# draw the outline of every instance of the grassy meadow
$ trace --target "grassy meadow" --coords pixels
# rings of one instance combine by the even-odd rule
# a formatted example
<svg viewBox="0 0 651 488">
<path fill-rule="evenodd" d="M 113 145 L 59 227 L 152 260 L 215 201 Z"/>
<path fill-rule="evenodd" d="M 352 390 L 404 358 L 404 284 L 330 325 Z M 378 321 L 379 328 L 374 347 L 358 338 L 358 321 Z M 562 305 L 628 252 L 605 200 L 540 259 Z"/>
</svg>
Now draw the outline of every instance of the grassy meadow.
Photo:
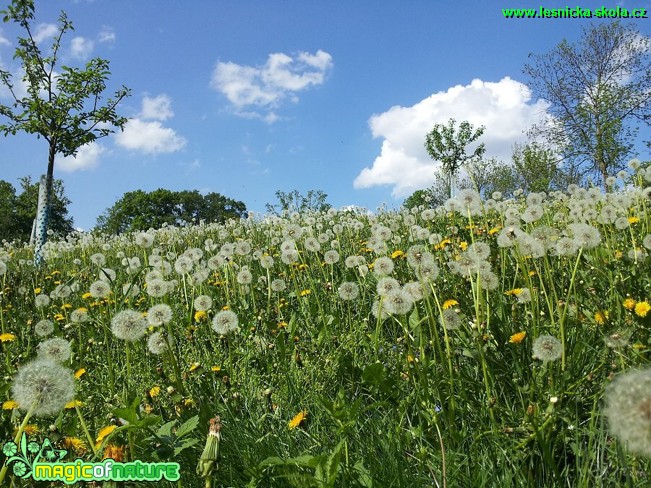
<svg viewBox="0 0 651 488">
<path fill-rule="evenodd" d="M 47 243 L 45 266 L 34 269 L 31 249 L 6 243 L 0 250 L 0 404 L 0 443 L 23 434 L 68 451 L 65 461 L 113 459 L 180 463 L 181 479 L 156 486 L 289 487 L 651 486 L 651 351 L 651 168 L 632 164 L 624 186 L 606 193 L 596 188 L 483 199 L 467 189 L 440 208 L 374 212 L 338 211 L 259 218 L 114 236 L 80 234 Z M 211 419 L 219 415 L 219 458 L 214 462 L 202 457 Z M 32 486 L 8 468 L 1 486 Z M 57 370 L 56 378 L 38 381 Z"/>
</svg>

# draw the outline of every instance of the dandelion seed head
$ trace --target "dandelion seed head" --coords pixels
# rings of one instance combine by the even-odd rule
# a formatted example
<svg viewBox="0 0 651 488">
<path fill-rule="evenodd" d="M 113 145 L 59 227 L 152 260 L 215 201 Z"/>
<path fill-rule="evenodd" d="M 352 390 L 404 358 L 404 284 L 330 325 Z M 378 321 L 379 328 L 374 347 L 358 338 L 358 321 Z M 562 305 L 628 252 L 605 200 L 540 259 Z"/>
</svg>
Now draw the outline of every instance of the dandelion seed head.
<svg viewBox="0 0 651 488">
<path fill-rule="evenodd" d="M 54 325 L 52 321 L 47 319 L 41 319 L 34 327 L 34 332 L 37 336 L 42 337 L 46 337 L 51 334 L 54 330 Z"/>
<path fill-rule="evenodd" d="M 57 337 L 43 341 L 37 346 L 38 353 L 38 357 L 44 359 L 49 359 L 58 363 L 62 363 L 69 360 L 71 355 L 71 346 L 70 342 L 62 338 Z"/>
<path fill-rule="evenodd" d="M 196 311 L 207 311 L 212 308 L 213 302 L 212 298 L 207 295 L 201 295 L 196 297 L 193 303 L 194 307 Z"/>
<path fill-rule="evenodd" d="M 343 282 L 338 289 L 338 294 L 341 299 L 347 301 L 355 300 L 359 295 L 359 285 L 354 282 Z"/>
<path fill-rule="evenodd" d="M 75 390 L 75 385 L 72 371 L 49 359 L 39 358 L 20 367 L 13 380 L 12 389 L 12 397 L 18 404 L 20 409 L 26 411 L 32 409 L 32 414 L 38 417 L 56 415 L 74 398 Z"/>
<path fill-rule="evenodd" d="M 540 361 L 547 362 L 557 360 L 561 358 L 562 354 L 562 344 L 558 339 L 550 335 L 541 335 L 533 341 L 532 349 L 533 353 L 532 358 L 542 360 Z"/>
<path fill-rule="evenodd" d="M 147 315 L 147 321 L 149 325 L 157 326 L 169 323 L 173 319 L 173 314 L 172 310 L 170 306 L 166 304 L 156 304 L 149 308 Z"/>
<path fill-rule="evenodd" d="M 147 347 L 150 352 L 155 355 L 161 355 L 170 348 L 174 343 L 174 339 L 170 336 L 166 336 L 166 334 L 160 331 L 152 333 L 147 340 Z M 167 345 L 169 340 L 169 346 Z"/>
<path fill-rule="evenodd" d="M 134 342 L 143 337 L 146 333 L 148 325 L 147 321 L 140 312 L 133 310 L 126 309 L 119 312 L 115 315 L 111 321 L 111 332 L 118 338 L 130 342 Z"/>
<path fill-rule="evenodd" d="M 48 295 L 42 294 L 37 294 L 35 298 L 35 306 L 38 308 L 42 308 L 47 307 L 50 303 L 50 298 Z"/>
<path fill-rule="evenodd" d="M 232 332 L 239 330 L 238 323 L 238 318 L 234 311 L 228 310 L 222 310 L 215 315 L 212 322 L 212 327 L 215 332 L 220 335 L 227 335 Z"/>
</svg>

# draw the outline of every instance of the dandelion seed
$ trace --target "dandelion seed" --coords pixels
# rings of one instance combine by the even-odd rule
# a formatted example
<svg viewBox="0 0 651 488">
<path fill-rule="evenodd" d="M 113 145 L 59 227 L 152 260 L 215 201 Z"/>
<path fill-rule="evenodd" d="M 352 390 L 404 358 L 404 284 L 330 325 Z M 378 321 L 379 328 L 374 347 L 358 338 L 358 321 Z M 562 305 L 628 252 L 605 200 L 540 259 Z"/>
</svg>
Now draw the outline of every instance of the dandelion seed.
<svg viewBox="0 0 651 488">
<path fill-rule="evenodd" d="M 62 363 L 69 360 L 71 355 L 71 346 L 70 342 L 62 338 L 57 337 L 41 342 L 38 346 L 38 358 L 49 359 L 58 363 Z"/>
<path fill-rule="evenodd" d="M 351 300 L 355 300 L 359 295 L 359 287 L 357 283 L 353 282 L 343 282 L 338 289 L 338 294 L 342 300 L 350 301 Z"/>
<path fill-rule="evenodd" d="M 378 294 L 383 297 L 395 290 L 400 289 L 400 283 L 393 278 L 388 277 L 384 277 L 379 280 L 376 286 L 376 290 Z"/>
<path fill-rule="evenodd" d="M 541 335 L 533 341 L 532 349 L 533 353 L 532 358 L 542 360 L 540 361 L 547 362 L 557 360 L 561 358 L 562 354 L 562 343 L 556 338 L 549 335 Z"/>
<path fill-rule="evenodd" d="M 236 277 L 238 284 L 242 285 L 246 285 L 251 284 L 251 283 L 253 279 L 252 273 L 246 268 L 244 268 L 240 271 L 239 271 Z"/>
<path fill-rule="evenodd" d="M 340 258 L 339 254 L 336 250 L 332 249 L 327 251 L 326 251 L 324 255 L 324 260 L 327 264 L 332 265 L 338 262 Z"/>
<path fill-rule="evenodd" d="M 613 382 L 607 386 L 604 397 L 605 401 L 604 414 L 608 420 L 609 430 L 619 441 L 626 445 L 631 453 L 647 456 L 651 456 L 651 369 L 631 371 L 617 376 Z"/>
<path fill-rule="evenodd" d="M 37 294 L 35 298 L 35 306 L 38 308 L 42 308 L 47 307 L 50 303 L 50 297 L 44 294 Z"/>
<path fill-rule="evenodd" d="M 47 319 L 41 319 L 34 327 L 34 332 L 37 336 L 42 337 L 46 337 L 51 334 L 54 330 L 54 326 L 53 322 Z"/>
<path fill-rule="evenodd" d="M 106 259 L 104 254 L 100 253 L 96 253 L 90 256 L 90 261 L 94 264 L 100 266 L 104 266 L 106 263 Z"/>
<path fill-rule="evenodd" d="M 147 321 L 149 325 L 156 326 L 166 324 L 170 322 L 173 318 L 173 314 L 172 310 L 170 306 L 166 304 L 158 304 L 149 308 L 147 315 Z"/>
<path fill-rule="evenodd" d="M 390 276 L 394 269 L 394 263 L 391 258 L 387 257 L 378 257 L 373 264 L 373 273 L 377 276 Z"/>
<path fill-rule="evenodd" d="M 111 292 L 111 288 L 109 284 L 102 280 L 93 282 L 90 286 L 90 290 L 89 291 L 92 297 L 97 298 L 105 298 L 109 296 Z"/>
<path fill-rule="evenodd" d="M 270 285 L 270 286 L 272 290 L 273 291 L 278 293 L 284 291 L 286 288 L 286 282 L 282 279 L 278 278 L 273 280 L 272 281 Z"/>
<path fill-rule="evenodd" d="M 165 296 L 168 292 L 168 286 L 166 281 L 162 279 L 154 279 L 147 282 L 146 291 L 148 295 L 155 298 L 159 298 Z"/>
<path fill-rule="evenodd" d="M 386 308 L 387 313 L 394 315 L 405 315 L 413 308 L 413 298 L 408 292 L 400 288 L 398 288 L 386 294 L 383 299 L 383 303 Z"/>
<path fill-rule="evenodd" d="M 213 319 L 212 326 L 213 330 L 220 335 L 227 335 L 232 332 L 239 330 L 238 323 L 238 317 L 233 311 L 229 310 L 223 310 L 218 312 Z"/>
<path fill-rule="evenodd" d="M 274 264 L 274 260 L 272 256 L 268 255 L 264 255 L 260 256 L 259 260 L 260 266 L 264 269 L 270 269 L 272 268 Z"/>
<path fill-rule="evenodd" d="M 213 302 L 212 298 L 207 295 L 201 295 L 196 297 L 193 303 L 194 307 L 196 311 L 206 311 L 212 308 Z"/>
<path fill-rule="evenodd" d="M 133 342 L 137 341 L 146 334 L 148 323 L 141 313 L 134 310 L 130 310 L 126 309 L 119 312 L 114 316 L 111 322 L 111 329 L 113 334 L 118 338 L 126 341 Z"/>
<path fill-rule="evenodd" d="M 43 359 L 39 358 L 21 366 L 13 380 L 12 389 L 12 398 L 18 403 L 20 410 L 31 411 L 33 415 L 38 417 L 54 415 L 62 411 L 66 404 L 74 398 L 75 386 L 72 371 L 49 359 Z"/>
</svg>

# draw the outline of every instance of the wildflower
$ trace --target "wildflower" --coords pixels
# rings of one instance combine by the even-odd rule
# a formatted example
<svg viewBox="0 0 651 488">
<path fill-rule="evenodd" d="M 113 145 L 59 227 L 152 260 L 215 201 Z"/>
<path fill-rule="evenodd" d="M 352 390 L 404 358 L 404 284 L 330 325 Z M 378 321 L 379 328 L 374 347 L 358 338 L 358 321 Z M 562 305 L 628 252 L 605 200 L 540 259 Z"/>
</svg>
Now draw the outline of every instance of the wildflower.
<svg viewBox="0 0 651 488">
<path fill-rule="evenodd" d="M 4 410 L 13 410 L 18 408 L 19 406 L 17 402 L 13 400 L 8 400 L 4 402 L 3 401 L 2 408 Z"/>
<path fill-rule="evenodd" d="M 221 428 L 220 417 L 218 416 L 210 420 L 210 426 L 205 445 L 195 471 L 197 475 L 203 478 L 210 479 L 214 471 L 217 467 L 217 462 L 219 455 L 219 450 L 221 438 L 220 432 Z"/>
<path fill-rule="evenodd" d="M 595 321 L 598 325 L 602 325 L 608 320 L 609 316 L 609 312 L 607 311 L 598 310 L 594 315 L 594 319 Z"/>
<path fill-rule="evenodd" d="M 386 257 L 378 257 L 373 264 L 373 273 L 377 276 L 388 276 L 393 272 L 394 268 L 394 263 L 390 258 Z"/>
<path fill-rule="evenodd" d="M 440 321 L 443 326 L 448 330 L 453 330 L 458 329 L 461 325 L 463 321 L 463 317 L 457 309 L 449 308 L 444 310 L 440 317 Z"/>
<path fill-rule="evenodd" d="M 519 344 L 520 343 L 524 340 L 526 336 L 526 332 L 525 331 L 521 331 L 510 336 L 509 343 L 515 344 Z"/>
<path fill-rule="evenodd" d="M 356 299 L 359 295 L 359 286 L 354 282 L 343 282 L 338 289 L 338 294 L 342 300 L 352 300 Z"/>
<path fill-rule="evenodd" d="M 158 386 L 153 386 L 149 391 L 149 395 L 153 398 L 159 395 L 161 391 L 161 388 Z"/>
<path fill-rule="evenodd" d="M 41 342 L 38 346 L 38 357 L 49 359 L 58 363 L 62 363 L 70 359 L 71 353 L 71 347 L 70 342 L 62 338 L 57 337 Z"/>
<path fill-rule="evenodd" d="M 204 312 L 208 310 L 212 307 L 213 303 L 212 298 L 206 295 L 200 295 L 195 298 L 194 302 L 194 306 L 195 310 Z"/>
<path fill-rule="evenodd" d="M 198 362 L 193 362 L 188 369 L 190 372 L 194 372 L 196 370 L 201 367 L 201 364 Z M 168 394 L 169 392 L 169 387 L 168 389 Z"/>
<path fill-rule="evenodd" d="M 84 368 L 80 368 L 74 373 L 74 377 L 77 379 L 79 379 L 86 373 L 86 369 Z"/>
<path fill-rule="evenodd" d="M 535 339 L 532 347 L 534 359 L 538 359 L 544 362 L 553 361 L 559 359 L 562 355 L 562 345 L 558 339 L 549 335 L 542 335 Z"/>
<path fill-rule="evenodd" d="M 387 313 L 395 315 L 405 315 L 413 308 L 413 298 L 408 292 L 401 288 L 397 289 L 392 291 L 384 296 L 384 306 L 386 309 Z"/>
<path fill-rule="evenodd" d="M 448 299 L 443 303 L 442 308 L 444 310 L 446 310 L 454 306 L 459 305 L 459 304 L 456 300 L 452 299 Z"/>
<path fill-rule="evenodd" d="M 213 319 L 212 326 L 213 330 L 217 333 L 221 335 L 226 335 L 232 332 L 239 330 L 238 323 L 238 317 L 233 311 L 229 310 L 223 310 L 218 312 Z"/>
<path fill-rule="evenodd" d="M 288 423 L 288 427 L 291 431 L 292 430 L 296 428 L 303 423 L 305 419 L 306 419 L 308 414 L 307 410 L 302 410 L 291 419 Z"/>
<path fill-rule="evenodd" d="M 405 253 L 401 250 L 396 250 L 391 254 L 391 258 L 394 259 L 400 258 L 405 256 Z"/>
<path fill-rule="evenodd" d="M 604 338 L 605 343 L 607 347 L 614 349 L 620 349 L 625 347 L 628 345 L 630 338 L 630 333 L 624 332 L 616 332 Z"/>
<path fill-rule="evenodd" d="M 312 293 L 310 289 L 305 289 L 301 291 L 300 291 L 299 295 L 302 297 L 306 296 Z"/>
<path fill-rule="evenodd" d="M 13 334 L 9 333 L 2 333 L 4 334 L 0 334 L 0 341 L 1 343 L 14 341 L 16 338 L 17 337 Z"/>
<path fill-rule="evenodd" d="M 147 320 L 138 311 L 126 309 L 119 312 L 114 316 L 111 322 L 111 332 L 118 338 L 126 341 L 133 342 L 137 341 L 145 335 L 147 330 Z"/>
<path fill-rule="evenodd" d="M 91 298 L 92 296 L 90 292 L 87 292 L 81 295 L 82 299 L 86 300 Z"/>
<path fill-rule="evenodd" d="M 46 416 L 58 414 L 69 401 L 73 399 L 75 391 L 74 379 L 70 370 L 49 359 L 39 358 L 21 366 L 14 378 L 12 389 L 12 396 L 18 404 L 21 410 L 30 411 L 36 416 Z"/>
<path fill-rule="evenodd" d="M 48 295 L 42 294 L 37 294 L 35 298 L 35 305 L 36 307 L 41 308 L 48 306 L 50 303 L 50 298 Z"/>
<path fill-rule="evenodd" d="M 74 408 L 83 406 L 83 404 L 81 401 L 74 399 L 73 399 L 64 406 L 64 409 L 74 409 Z"/>
<path fill-rule="evenodd" d="M 646 316 L 651 309 L 651 305 L 646 301 L 641 301 L 643 302 L 638 302 L 635 306 L 634 310 L 636 315 L 643 318 L 646 317 Z"/>
<path fill-rule="evenodd" d="M 626 445 L 631 453 L 647 456 L 651 456 L 651 399 L 651 369 L 631 371 L 618 376 L 605 390 L 605 404 L 604 413 L 607 418 L 610 432 L 621 442 Z"/>
<path fill-rule="evenodd" d="M 92 297 L 97 298 L 103 298 L 108 297 L 111 291 L 110 285 L 106 282 L 102 280 L 99 280 L 92 283 L 90 287 L 90 293 Z"/>
<path fill-rule="evenodd" d="M 278 278 L 273 280 L 272 281 L 270 285 L 272 291 L 276 292 L 280 292 L 284 291 L 286 287 L 286 282 L 282 279 Z"/>
<path fill-rule="evenodd" d="M 124 446 L 117 446 L 112 444 L 108 444 L 104 449 L 104 451 L 102 460 L 108 459 L 112 459 L 117 462 L 122 462 L 124 459 Z"/>
<path fill-rule="evenodd" d="M 149 308 L 147 315 L 147 322 L 151 325 L 155 326 L 169 323 L 173 319 L 173 314 L 172 310 L 170 306 L 166 304 L 158 304 Z"/>
<path fill-rule="evenodd" d="M 147 343 L 147 347 L 150 352 L 155 355 L 159 355 L 164 353 L 174 341 L 171 337 L 166 337 L 165 333 L 159 332 L 154 332 L 148 339 Z"/>
<path fill-rule="evenodd" d="M 240 271 L 239 271 L 236 277 L 237 283 L 243 285 L 247 285 L 251 283 L 253 279 L 252 273 L 246 268 L 244 268 Z"/>
<path fill-rule="evenodd" d="M 110 426 L 103 427 L 99 432 L 96 439 L 96 447 L 99 447 L 101 445 L 105 438 L 106 438 L 118 427 L 115 425 L 108 425 Z"/>
<path fill-rule="evenodd" d="M 84 441 L 76 437 L 67 437 L 67 436 L 63 438 L 62 443 L 63 447 L 67 449 L 72 449 L 79 454 L 83 453 L 88 449 Z"/>
<path fill-rule="evenodd" d="M 519 295 L 522 291 L 522 289 L 518 288 L 513 289 L 509 290 L 503 293 L 506 295 L 515 295 L 515 296 Z"/>
<path fill-rule="evenodd" d="M 393 278 L 385 277 L 380 279 L 377 283 L 376 288 L 378 295 L 384 297 L 390 293 L 395 290 L 400 289 L 400 283 Z"/>
<path fill-rule="evenodd" d="M 636 304 L 636 302 L 634 299 L 630 298 L 626 298 L 623 303 L 623 307 L 627 309 L 628 310 L 633 310 Z"/>
<path fill-rule="evenodd" d="M 194 318 L 195 322 L 199 323 L 200 322 L 206 320 L 208 316 L 206 312 L 204 311 L 197 311 L 196 313 L 195 311 Z"/>
<path fill-rule="evenodd" d="M 23 431 L 27 436 L 31 436 L 35 435 L 40 432 L 40 430 L 38 426 L 34 424 L 28 424 L 24 427 Z M 14 437 L 16 434 L 18 429 L 16 427 L 14 430 Z"/>
<path fill-rule="evenodd" d="M 518 303 L 527 303 L 531 302 L 532 297 L 529 288 L 522 288 L 519 293 L 516 294 L 516 296 Z"/>
<path fill-rule="evenodd" d="M 634 224 L 639 222 L 640 220 L 640 218 L 635 216 L 630 216 L 632 217 L 628 217 L 628 220 L 627 218 L 629 224 Z"/>
</svg>

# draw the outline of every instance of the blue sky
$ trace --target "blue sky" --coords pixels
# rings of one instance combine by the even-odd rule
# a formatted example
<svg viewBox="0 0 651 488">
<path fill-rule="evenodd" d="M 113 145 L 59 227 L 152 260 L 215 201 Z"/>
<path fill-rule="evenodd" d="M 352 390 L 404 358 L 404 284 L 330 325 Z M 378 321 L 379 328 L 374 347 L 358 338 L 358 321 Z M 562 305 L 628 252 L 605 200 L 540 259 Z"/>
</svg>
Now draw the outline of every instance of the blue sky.
<svg viewBox="0 0 651 488">
<path fill-rule="evenodd" d="M 62 63 L 76 66 L 97 55 L 111 62 L 110 90 L 126 84 L 133 94 L 120 105 L 120 113 L 131 118 L 124 132 L 83 148 L 75 160 L 58 158 L 54 176 L 63 179 L 76 226 L 89 230 L 102 212 L 128 191 L 157 189 L 213 191 L 244 202 L 249 210 L 263 213 L 266 202 L 275 202 L 275 191 L 322 189 L 333 206 L 357 205 L 373 209 L 383 203 L 396 208 L 413 190 L 430 185 L 437 169 L 423 148 L 424 136 L 436 122 L 445 122 L 451 117 L 486 126 L 487 155 L 508 159 L 514 142 L 524 142 L 523 131 L 543 114 L 547 104 L 530 96 L 522 70 L 529 53 L 545 54 L 562 40 L 576 41 L 589 19 L 504 19 L 501 8 L 536 8 L 541 4 L 523 0 L 447 2 L 436 0 L 334 2 L 330 1 L 112 0 L 36 1 L 37 27 L 46 47 L 61 9 L 73 21 L 76 30 L 63 39 Z M 35 179 L 47 169 L 47 146 L 33 135 L 16 135 L 0 140 L 0 177 L 17 187 L 20 176 L 30 175 Z M 12 58 L 18 31 L 13 24 L 0 24 L 0 66 L 15 73 L 18 67 Z M 581 7 L 651 7 L 650 1 L 604 2 L 585 1 Z M 650 36 L 649 18 L 632 21 L 641 33 Z M 565 2 L 545 1 L 544 7 L 566 7 Z M 0 90 L 0 101 L 8 104 L 7 93 Z"/>
</svg>

